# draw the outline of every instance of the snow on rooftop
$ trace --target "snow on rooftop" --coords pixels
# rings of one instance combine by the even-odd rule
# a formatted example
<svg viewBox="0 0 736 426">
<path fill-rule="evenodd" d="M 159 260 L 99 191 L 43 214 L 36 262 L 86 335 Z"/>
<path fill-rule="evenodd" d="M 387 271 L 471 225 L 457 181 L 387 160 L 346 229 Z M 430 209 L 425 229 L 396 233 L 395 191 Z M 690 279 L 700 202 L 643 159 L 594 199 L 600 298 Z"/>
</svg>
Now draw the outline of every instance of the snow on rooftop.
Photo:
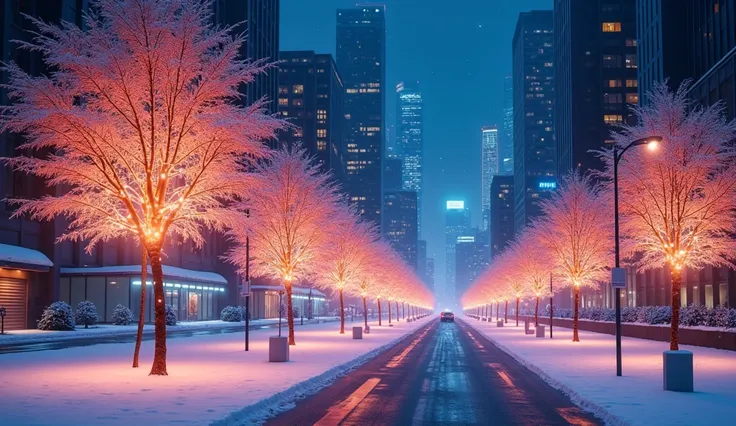
<svg viewBox="0 0 736 426">
<path fill-rule="evenodd" d="M 165 277 L 174 278 L 185 280 L 197 281 L 222 284 L 227 284 L 227 280 L 222 275 L 212 272 L 192 270 L 171 266 L 163 265 L 163 272 Z M 111 275 L 115 274 L 134 275 L 140 275 L 141 265 L 121 265 L 119 266 L 93 267 L 65 268 L 61 268 L 61 275 Z M 151 269 L 149 265 L 147 273 L 151 274 Z"/>
<path fill-rule="evenodd" d="M 48 257 L 39 251 L 14 245 L 0 244 L 0 261 L 10 263 L 32 265 L 48 267 L 54 266 Z"/>
</svg>

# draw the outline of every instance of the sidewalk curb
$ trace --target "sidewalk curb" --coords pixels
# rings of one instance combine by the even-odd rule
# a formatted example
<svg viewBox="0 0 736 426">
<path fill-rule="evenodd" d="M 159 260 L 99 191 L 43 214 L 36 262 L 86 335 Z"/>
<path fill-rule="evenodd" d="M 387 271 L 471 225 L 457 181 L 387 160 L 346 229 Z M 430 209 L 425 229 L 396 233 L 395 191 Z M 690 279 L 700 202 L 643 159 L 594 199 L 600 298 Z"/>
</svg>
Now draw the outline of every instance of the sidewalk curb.
<svg viewBox="0 0 736 426">
<path fill-rule="evenodd" d="M 426 322 L 408 333 L 345 363 L 336 366 L 318 375 L 297 383 L 286 389 L 272 396 L 233 412 L 224 418 L 210 423 L 211 426 L 236 426 L 261 424 L 280 413 L 294 408 L 296 401 L 316 393 L 333 383 L 337 379 L 347 374 L 387 350 L 391 348 L 432 322 L 427 320 Z"/>
<path fill-rule="evenodd" d="M 627 426 L 629 423 L 608 411 L 607 409 L 582 396 L 573 389 L 547 374 L 545 371 L 530 362 L 523 359 L 510 349 L 503 345 L 480 329 L 474 326 L 472 322 L 460 319 L 466 324 L 478 332 L 494 345 L 509 355 L 523 366 L 537 375 L 553 388 L 558 390 L 569 397 L 573 403 L 582 409 L 593 414 L 597 417 L 604 421 L 605 424 L 611 426 Z"/>
</svg>

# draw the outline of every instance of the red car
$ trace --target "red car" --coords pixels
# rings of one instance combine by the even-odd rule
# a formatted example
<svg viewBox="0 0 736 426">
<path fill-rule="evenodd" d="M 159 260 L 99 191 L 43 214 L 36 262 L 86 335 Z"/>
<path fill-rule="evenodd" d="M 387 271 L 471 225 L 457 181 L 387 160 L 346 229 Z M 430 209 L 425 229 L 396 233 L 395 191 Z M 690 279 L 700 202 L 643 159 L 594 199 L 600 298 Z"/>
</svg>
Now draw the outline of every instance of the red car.
<svg viewBox="0 0 736 426">
<path fill-rule="evenodd" d="M 443 322 L 454 322 L 454 314 L 451 312 L 442 312 L 440 315 L 440 321 Z"/>
</svg>

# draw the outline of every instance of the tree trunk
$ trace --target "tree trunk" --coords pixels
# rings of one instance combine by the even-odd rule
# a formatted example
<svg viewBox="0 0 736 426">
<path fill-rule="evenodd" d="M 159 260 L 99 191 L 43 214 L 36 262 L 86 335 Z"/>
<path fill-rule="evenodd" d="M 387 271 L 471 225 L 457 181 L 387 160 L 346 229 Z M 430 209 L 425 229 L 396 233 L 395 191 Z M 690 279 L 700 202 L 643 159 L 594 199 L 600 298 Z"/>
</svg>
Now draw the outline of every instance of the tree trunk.
<svg viewBox="0 0 736 426">
<path fill-rule="evenodd" d="M 288 345 L 295 345 L 294 328 L 294 320 L 292 298 L 292 287 L 291 283 L 286 283 L 285 287 L 287 296 L 287 312 L 288 336 Z"/>
<path fill-rule="evenodd" d="M 672 287 L 671 310 L 672 310 L 671 327 L 670 350 L 679 350 L 679 330 L 680 298 L 680 294 L 682 275 L 682 270 L 680 269 L 671 268 L 671 283 Z"/>
<path fill-rule="evenodd" d="M 368 322 L 367 307 L 367 303 L 366 298 L 364 295 L 362 299 L 363 299 L 364 317 L 364 323 L 365 329 L 368 329 Z"/>
<path fill-rule="evenodd" d="M 578 328 L 579 310 L 579 286 L 574 285 L 574 307 L 573 330 L 573 342 L 579 342 Z"/>
<path fill-rule="evenodd" d="M 396 321 L 399 322 L 400 318 L 399 303 L 400 302 L 395 302 L 396 316 Z"/>
<path fill-rule="evenodd" d="M 539 306 L 540 298 L 538 295 L 536 299 L 535 314 L 535 327 L 537 327 L 539 326 L 538 317 Z"/>
<path fill-rule="evenodd" d="M 496 321 L 498 321 L 500 316 L 499 308 L 500 306 L 500 302 L 497 302 L 496 305 Z"/>
<path fill-rule="evenodd" d="M 381 306 L 381 302 L 380 298 L 377 299 L 378 309 L 378 325 L 381 326 L 382 326 L 382 315 Z"/>
<path fill-rule="evenodd" d="M 344 306 L 343 290 L 341 287 L 339 290 L 340 312 L 340 319 L 341 323 L 340 330 L 340 334 L 344 334 L 345 325 Z"/>
<path fill-rule="evenodd" d="M 147 254 L 145 246 L 142 244 L 141 281 L 141 287 L 140 310 L 134 354 L 133 363 L 132 368 L 139 368 L 139 355 L 141 346 L 145 320 L 145 313 L 147 278 Z"/>
<path fill-rule="evenodd" d="M 516 299 L 516 311 L 515 309 L 516 317 L 516 326 L 520 325 L 519 324 L 519 307 L 520 299 L 518 296 Z"/>
<path fill-rule="evenodd" d="M 507 316 L 508 318 L 508 300 L 506 300 L 505 303 L 504 321 L 504 323 L 505 325 L 508 321 Z"/>
<path fill-rule="evenodd" d="M 163 275 L 161 259 L 161 250 L 159 246 L 148 250 L 153 278 L 155 325 L 155 348 L 153 364 L 149 375 L 167 375 L 166 358 L 167 349 L 166 344 L 166 320 L 165 297 L 163 281 Z"/>
<path fill-rule="evenodd" d="M 390 304 L 390 300 L 387 299 L 388 318 L 389 325 L 390 323 L 391 325 L 392 319 L 391 308 Z"/>
</svg>

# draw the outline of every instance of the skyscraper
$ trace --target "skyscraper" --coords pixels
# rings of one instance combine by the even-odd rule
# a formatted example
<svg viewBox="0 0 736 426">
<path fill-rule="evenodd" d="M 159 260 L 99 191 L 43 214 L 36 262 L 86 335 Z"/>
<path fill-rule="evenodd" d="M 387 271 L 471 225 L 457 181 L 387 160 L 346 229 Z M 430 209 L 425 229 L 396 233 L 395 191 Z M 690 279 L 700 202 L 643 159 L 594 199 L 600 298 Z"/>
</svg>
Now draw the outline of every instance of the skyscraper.
<svg viewBox="0 0 736 426">
<path fill-rule="evenodd" d="M 484 127 L 481 130 L 481 191 L 482 223 L 481 230 L 487 233 L 490 229 L 490 207 L 491 183 L 495 175 L 499 175 L 499 143 L 498 130 L 496 126 Z"/>
<path fill-rule="evenodd" d="M 344 127 L 343 102 L 343 85 L 331 54 L 316 54 L 312 51 L 282 51 L 280 54 L 282 62 L 279 66 L 279 95 L 278 102 L 280 115 L 296 127 L 284 131 L 280 138 L 283 143 L 292 144 L 299 142 L 320 164 L 324 172 L 332 171 L 339 180 L 342 168 L 341 157 L 342 132 Z"/>
<path fill-rule="evenodd" d="M 240 57 L 255 61 L 265 59 L 271 62 L 279 61 L 279 22 L 280 0 L 214 0 L 213 5 L 213 16 L 216 24 L 237 25 L 236 32 L 246 32 L 247 37 L 240 50 Z M 249 104 L 265 97 L 268 101 L 268 110 L 275 114 L 278 110 L 276 103 L 278 96 L 278 69 L 274 67 L 255 77 L 254 81 L 248 84 L 243 90 L 246 95 L 244 102 Z"/>
<path fill-rule="evenodd" d="M 513 57 L 514 109 L 514 183 L 515 205 L 515 229 L 518 233 L 530 220 L 540 214 L 539 202 L 557 188 L 553 112 L 554 87 L 553 16 L 552 11 L 532 11 L 519 14 L 512 45 Z"/>
<path fill-rule="evenodd" d="M 464 235 L 470 227 L 470 213 L 463 200 L 451 200 L 446 202 L 446 229 L 445 233 L 446 239 L 446 245 L 445 288 L 436 293 L 444 295 L 453 305 L 456 302 L 455 297 L 456 293 L 455 288 L 455 276 L 456 256 L 455 252 L 458 237 Z"/>
<path fill-rule="evenodd" d="M 469 288 L 482 271 L 484 266 L 484 244 L 476 238 L 477 229 L 469 230 L 465 234 L 457 237 L 455 254 L 456 258 L 455 279 L 455 296 L 456 300 L 460 300 L 463 295 Z"/>
<path fill-rule="evenodd" d="M 338 9 L 337 14 L 336 52 L 338 64 L 345 88 L 344 113 L 346 124 L 343 150 L 345 166 L 344 190 L 348 193 L 350 201 L 365 218 L 380 226 L 381 205 L 383 201 L 381 181 L 382 175 L 382 159 L 385 134 L 385 15 L 383 7 L 366 7 L 347 9 Z"/>
<path fill-rule="evenodd" d="M 417 267 L 417 247 L 418 241 L 416 224 L 417 222 L 417 194 L 413 191 L 388 191 L 384 193 L 384 220 L 383 233 L 384 237 L 404 260 L 404 261 L 416 271 Z"/>
<path fill-rule="evenodd" d="M 691 77 L 692 50 L 688 49 L 689 44 L 688 25 L 692 20 L 688 18 L 688 8 L 693 0 L 636 0 L 636 25 L 638 66 L 638 88 L 640 105 L 648 105 L 648 93 L 656 82 L 663 83 L 667 77 L 670 88 L 677 88 L 684 79 Z"/>
<path fill-rule="evenodd" d="M 427 240 L 417 240 L 417 267 L 416 271 L 417 275 L 422 281 L 426 283 L 427 252 Z"/>
<path fill-rule="evenodd" d="M 513 128 L 513 104 L 514 100 L 513 93 L 513 80 L 511 76 L 507 76 L 504 80 L 504 96 L 503 119 L 503 133 L 500 142 L 500 149 L 501 157 L 500 164 L 501 174 L 508 175 L 513 175 L 514 171 L 513 166 L 514 143 Z"/>
<path fill-rule="evenodd" d="M 491 196 L 490 207 L 490 225 L 492 230 L 490 245 L 490 255 L 492 259 L 502 252 L 513 239 L 515 234 L 514 229 L 514 176 L 495 176 L 492 183 L 490 192 Z"/>
<path fill-rule="evenodd" d="M 425 283 L 428 287 L 430 289 L 434 291 L 437 296 L 439 290 L 435 286 L 435 261 L 434 257 L 427 257 L 426 274 L 426 278 Z"/>
<path fill-rule="evenodd" d="M 555 122 L 554 126 L 557 156 L 557 176 L 562 177 L 572 170 L 576 170 L 583 174 L 591 170 L 602 170 L 603 164 L 591 150 L 596 150 L 612 144 L 611 131 L 620 125 L 634 120 L 629 107 L 638 104 L 635 0 L 591 0 L 582 2 L 575 0 L 554 0 L 554 16 Z"/>
<path fill-rule="evenodd" d="M 423 175 L 422 176 L 423 163 L 423 102 L 418 82 L 400 82 L 396 88 L 397 99 L 396 126 L 396 143 L 398 156 L 403 160 L 402 173 L 402 185 L 404 190 L 417 192 L 418 218 L 418 229 L 421 230 L 421 207 Z"/>
</svg>

